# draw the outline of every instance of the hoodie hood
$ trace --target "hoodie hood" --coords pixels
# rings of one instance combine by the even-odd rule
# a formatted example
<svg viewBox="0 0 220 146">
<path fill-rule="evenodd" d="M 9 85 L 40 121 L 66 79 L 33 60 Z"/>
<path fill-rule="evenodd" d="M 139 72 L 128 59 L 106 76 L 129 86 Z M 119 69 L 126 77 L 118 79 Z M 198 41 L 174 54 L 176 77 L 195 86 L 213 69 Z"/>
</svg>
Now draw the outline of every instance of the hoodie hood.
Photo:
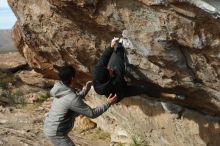
<svg viewBox="0 0 220 146">
<path fill-rule="evenodd" d="M 72 91 L 73 90 L 69 87 L 65 85 L 61 82 L 57 82 L 59 83 L 56 83 L 52 89 L 51 88 L 50 95 L 53 97 L 59 98 L 67 95 L 71 93 Z"/>
</svg>

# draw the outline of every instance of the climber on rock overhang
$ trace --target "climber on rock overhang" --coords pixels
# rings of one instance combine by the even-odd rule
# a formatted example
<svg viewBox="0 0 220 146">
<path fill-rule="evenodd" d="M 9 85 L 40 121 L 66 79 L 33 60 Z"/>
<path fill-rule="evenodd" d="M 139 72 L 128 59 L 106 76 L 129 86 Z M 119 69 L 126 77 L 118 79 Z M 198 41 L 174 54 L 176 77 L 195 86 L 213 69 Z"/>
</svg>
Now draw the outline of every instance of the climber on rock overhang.
<svg viewBox="0 0 220 146">
<path fill-rule="evenodd" d="M 93 83 L 94 89 L 98 94 L 107 96 L 111 93 L 112 94 L 116 94 L 118 98 L 118 102 L 122 100 L 124 97 L 137 96 L 135 95 L 145 94 L 152 97 L 173 99 L 177 99 L 184 100 L 186 96 L 182 95 L 173 93 L 162 92 L 160 88 L 151 86 L 150 84 L 148 85 L 128 85 L 124 78 L 126 71 L 126 67 L 128 64 L 127 57 L 121 39 L 114 37 L 114 38 L 111 42 L 111 46 L 106 49 L 96 65 L 95 64 L 93 75 Z"/>
</svg>

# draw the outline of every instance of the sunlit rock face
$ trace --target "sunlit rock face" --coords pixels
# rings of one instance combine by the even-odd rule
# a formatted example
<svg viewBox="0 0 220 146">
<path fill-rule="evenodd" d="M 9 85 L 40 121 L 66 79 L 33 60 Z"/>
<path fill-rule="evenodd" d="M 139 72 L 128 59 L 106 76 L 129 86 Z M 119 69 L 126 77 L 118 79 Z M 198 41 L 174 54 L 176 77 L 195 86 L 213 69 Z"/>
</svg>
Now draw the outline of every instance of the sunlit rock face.
<svg viewBox="0 0 220 146">
<path fill-rule="evenodd" d="M 29 65 L 46 77 L 53 78 L 57 78 L 57 72 L 54 66 L 61 66 L 65 64 L 73 64 L 78 70 L 77 78 L 82 83 L 91 78 L 93 67 L 104 50 L 110 43 L 111 39 L 115 36 L 123 36 L 126 44 L 130 66 L 128 77 L 129 82 L 137 82 L 150 81 L 165 88 L 170 88 L 172 91 L 185 93 L 188 98 L 184 101 L 180 101 L 176 100 L 171 102 L 193 111 L 192 118 L 187 118 L 183 121 L 177 121 L 179 125 L 172 124 L 172 119 L 170 114 L 159 114 L 149 117 L 145 112 L 141 113 L 141 110 L 134 114 L 132 111 L 126 110 L 126 106 L 135 102 L 139 103 L 131 106 L 137 108 L 144 108 L 145 111 L 150 111 L 167 109 L 170 104 L 150 100 L 146 102 L 150 105 L 155 103 L 155 106 L 145 106 L 138 100 L 146 100 L 145 97 L 138 97 L 135 101 L 127 98 L 128 104 L 122 103 L 122 110 L 116 113 L 124 115 L 125 110 L 133 116 L 128 122 L 128 127 L 132 124 L 141 125 L 141 114 L 146 116 L 148 120 L 156 120 L 148 124 L 143 124 L 142 129 L 149 134 L 148 128 L 159 121 L 169 120 L 169 125 L 168 136 L 164 136 L 163 125 L 158 123 L 155 134 L 159 137 L 163 136 L 163 139 L 149 139 L 150 142 L 155 142 L 154 145 L 184 145 L 185 140 L 190 145 L 214 145 L 218 143 L 219 129 L 219 120 L 216 124 L 211 117 L 202 118 L 206 115 L 220 117 L 220 51 L 220 31 L 219 8 L 215 0 L 208 3 L 201 0 L 122 0 L 115 1 L 109 0 L 104 1 L 100 0 L 40 0 L 36 1 L 28 0 L 8 0 L 18 19 L 12 34 L 15 44 L 20 52 L 26 59 Z M 186 131 L 197 125 L 198 127 L 194 134 L 198 137 L 193 138 L 193 132 L 188 135 L 183 131 L 174 143 L 169 143 L 174 139 L 169 134 L 175 136 L 174 131 L 179 131 L 178 127 L 185 128 Z M 116 116 L 116 121 L 123 120 Z M 126 126 L 122 126 L 122 130 L 126 130 Z M 196 138 L 201 138 L 194 144 Z M 107 121 L 108 119 L 103 116 L 102 118 Z M 208 127 L 205 130 L 200 128 Z M 193 118 L 194 123 L 190 123 Z M 210 129 L 215 131 L 209 132 Z M 103 125 L 103 121 L 99 123 Z"/>
<path fill-rule="evenodd" d="M 148 98 L 133 97 L 124 99 L 120 104 L 112 106 L 104 115 L 97 118 L 94 121 L 98 123 L 98 127 L 112 133 L 111 137 L 112 143 L 123 143 L 128 145 L 136 140 L 140 144 L 144 146 L 186 146 L 204 146 L 208 145 L 213 146 L 218 146 L 220 141 L 219 138 L 220 130 L 220 126 L 219 124 L 220 118 L 207 115 L 201 113 L 193 110 L 185 109 L 171 103 L 158 102 L 157 100 Z M 99 96 L 92 90 L 87 97 L 87 103 L 93 107 L 104 102 L 105 98 Z"/>
</svg>

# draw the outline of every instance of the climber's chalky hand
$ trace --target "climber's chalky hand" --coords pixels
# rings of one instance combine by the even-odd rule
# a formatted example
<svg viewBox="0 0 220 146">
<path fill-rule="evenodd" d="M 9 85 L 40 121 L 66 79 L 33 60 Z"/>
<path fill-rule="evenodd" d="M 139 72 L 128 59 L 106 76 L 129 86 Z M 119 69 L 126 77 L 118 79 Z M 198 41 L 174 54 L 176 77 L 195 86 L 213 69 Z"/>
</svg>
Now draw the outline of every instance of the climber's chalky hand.
<svg viewBox="0 0 220 146">
<path fill-rule="evenodd" d="M 118 37 L 114 37 L 111 42 L 111 46 L 112 48 L 115 47 L 119 39 Z"/>
</svg>

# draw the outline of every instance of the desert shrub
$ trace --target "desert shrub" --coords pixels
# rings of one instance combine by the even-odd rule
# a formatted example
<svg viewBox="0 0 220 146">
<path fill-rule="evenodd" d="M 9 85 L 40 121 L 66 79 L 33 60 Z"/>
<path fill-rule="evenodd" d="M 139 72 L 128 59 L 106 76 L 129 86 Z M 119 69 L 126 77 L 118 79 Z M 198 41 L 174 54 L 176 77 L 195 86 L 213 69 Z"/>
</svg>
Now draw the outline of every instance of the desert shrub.
<svg viewBox="0 0 220 146">
<path fill-rule="evenodd" d="M 149 145 L 146 141 L 140 140 L 142 139 L 136 136 L 133 136 L 132 139 L 132 144 L 131 142 L 130 146 L 148 146 Z"/>
<path fill-rule="evenodd" d="M 42 102 L 48 99 L 49 97 L 50 99 L 50 95 L 49 91 L 46 91 L 42 92 L 39 96 L 38 100 L 36 101 L 41 102 Z"/>
</svg>

